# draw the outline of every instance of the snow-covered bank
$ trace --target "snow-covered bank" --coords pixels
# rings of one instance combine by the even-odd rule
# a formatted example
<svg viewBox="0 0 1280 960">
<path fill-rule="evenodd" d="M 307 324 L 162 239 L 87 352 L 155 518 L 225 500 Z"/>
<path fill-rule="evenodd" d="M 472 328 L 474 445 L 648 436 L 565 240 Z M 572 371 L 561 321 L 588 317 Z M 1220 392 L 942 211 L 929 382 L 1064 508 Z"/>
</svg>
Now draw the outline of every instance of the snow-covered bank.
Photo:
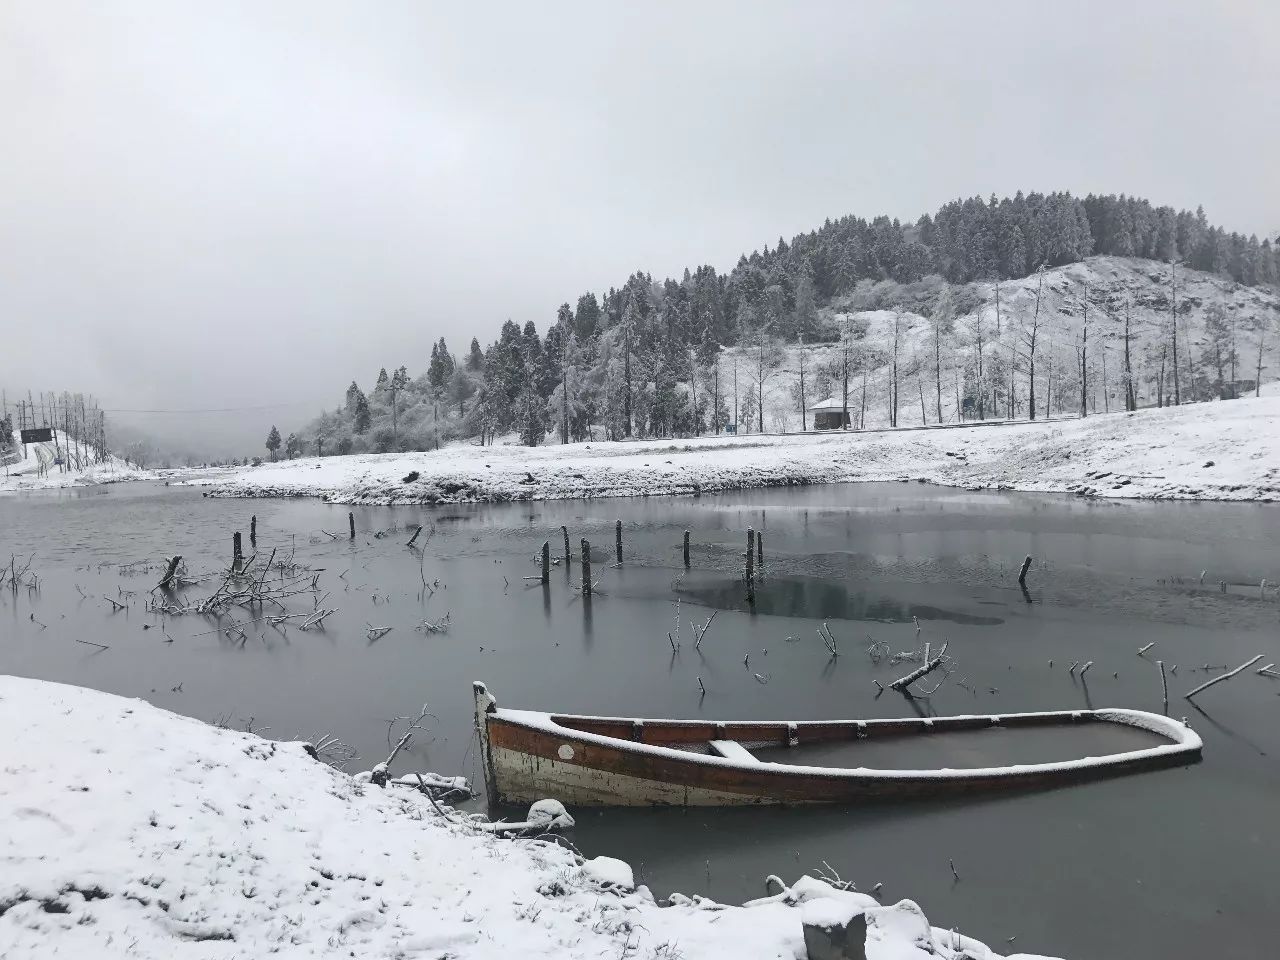
<svg viewBox="0 0 1280 960">
<path fill-rule="evenodd" d="M 777 485 L 913 479 L 952 486 L 1080 493 L 1105 497 L 1267 501 L 1280 498 L 1280 397 L 1273 396 L 1097 416 L 1081 420 L 1023 422 L 940 429 L 678 440 L 545 446 L 451 447 L 434 452 L 301 459 L 251 468 L 209 483 L 212 496 L 316 496 L 340 503 L 389 504 L 681 494 Z"/>
<path fill-rule="evenodd" d="M 36 958 L 66 955 L 130 958 L 308 956 L 503 958 L 572 957 L 702 958 L 732 960 L 805 957 L 800 916 L 841 920 L 864 911 L 870 960 L 1000 960 L 980 943 L 930 926 L 910 900 L 891 906 L 805 878 L 786 900 L 730 908 L 680 896 L 660 907 L 643 887 L 632 890 L 626 865 L 604 858 L 586 862 L 554 843 L 499 839 L 445 819 L 416 791 L 373 787 L 312 760 L 300 746 L 213 727 L 137 701 L 71 686 L 0 675 L 0 824 L 0 956 Z"/>
<path fill-rule="evenodd" d="M 61 431 L 55 431 L 55 442 L 27 444 L 25 458 L 19 432 L 14 431 L 14 459 L 0 469 L 0 493 L 65 488 L 152 478 L 152 474 L 136 467 L 113 454 L 99 463 L 86 458 L 82 461 L 76 457 L 77 444 Z M 60 466 L 57 462 L 58 458 L 67 461 Z"/>
</svg>

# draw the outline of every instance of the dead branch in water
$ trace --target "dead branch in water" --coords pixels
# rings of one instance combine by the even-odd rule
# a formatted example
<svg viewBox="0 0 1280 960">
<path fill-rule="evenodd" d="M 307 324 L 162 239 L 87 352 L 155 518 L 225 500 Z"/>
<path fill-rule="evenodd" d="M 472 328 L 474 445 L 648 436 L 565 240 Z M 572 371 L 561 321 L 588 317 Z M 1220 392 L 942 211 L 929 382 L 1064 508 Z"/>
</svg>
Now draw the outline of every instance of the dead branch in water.
<svg viewBox="0 0 1280 960">
<path fill-rule="evenodd" d="M 1256 663 L 1264 657 L 1261 653 L 1240 666 L 1220 676 L 1214 678 L 1201 685 L 1184 695 L 1184 698 L 1190 700 L 1195 696 L 1215 684 L 1231 678 Z"/>
<path fill-rule="evenodd" d="M 834 659 L 838 658 L 838 653 L 837 642 L 830 630 L 828 623 L 824 621 L 821 627 L 816 631 L 822 640 L 830 655 L 830 659 Z"/>
<path fill-rule="evenodd" d="M 694 633 L 695 639 L 695 650 L 700 651 L 700 646 L 715 616 L 718 611 L 713 611 L 704 624 L 700 627 L 693 621 L 691 621 L 691 627 Z"/>
<path fill-rule="evenodd" d="M 937 657 L 924 663 L 920 668 L 892 682 L 890 688 L 903 693 L 911 683 L 925 676 L 940 666 L 944 661 L 949 641 L 945 641 Z"/>
</svg>

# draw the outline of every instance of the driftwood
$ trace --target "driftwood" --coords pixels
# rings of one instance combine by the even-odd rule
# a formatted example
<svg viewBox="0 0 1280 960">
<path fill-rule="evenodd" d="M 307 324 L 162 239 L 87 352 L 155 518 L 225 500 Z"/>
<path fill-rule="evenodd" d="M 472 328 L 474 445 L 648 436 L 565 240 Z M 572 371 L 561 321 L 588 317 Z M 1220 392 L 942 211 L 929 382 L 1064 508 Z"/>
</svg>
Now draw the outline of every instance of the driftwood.
<svg viewBox="0 0 1280 960">
<path fill-rule="evenodd" d="M 944 662 L 945 656 L 949 641 L 943 643 L 943 645 L 936 657 L 927 661 L 920 667 L 908 674 L 892 682 L 889 687 L 900 692 L 905 691 L 910 684 L 932 672 Z"/>
<path fill-rule="evenodd" d="M 1224 674 L 1210 680 L 1185 694 L 1184 698 L 1189 700 L 1206 689 L 1220 682 L 1224 681 L 1233 677 L 1254 664 L 1263 659 L 1263 655 L 1259 654 L 1240 666 Z"/>
</svg>

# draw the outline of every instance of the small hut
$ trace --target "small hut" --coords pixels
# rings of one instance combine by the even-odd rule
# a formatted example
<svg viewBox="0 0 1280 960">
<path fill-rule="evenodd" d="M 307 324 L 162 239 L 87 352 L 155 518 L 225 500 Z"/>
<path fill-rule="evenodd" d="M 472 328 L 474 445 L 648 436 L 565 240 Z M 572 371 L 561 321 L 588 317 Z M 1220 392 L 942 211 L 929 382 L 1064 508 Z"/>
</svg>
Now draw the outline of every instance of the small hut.
<svg viewBox="0 0 1280 960">
<path fill-rule="evenodd" d="M 813 428 L 817 430 L 846 428 L 851 426 L 849 415 L 845 410 L 845 403 L 841 398 L 829 397 L 807 408 L 807 413 L 813 417 Z"/>
</svg>

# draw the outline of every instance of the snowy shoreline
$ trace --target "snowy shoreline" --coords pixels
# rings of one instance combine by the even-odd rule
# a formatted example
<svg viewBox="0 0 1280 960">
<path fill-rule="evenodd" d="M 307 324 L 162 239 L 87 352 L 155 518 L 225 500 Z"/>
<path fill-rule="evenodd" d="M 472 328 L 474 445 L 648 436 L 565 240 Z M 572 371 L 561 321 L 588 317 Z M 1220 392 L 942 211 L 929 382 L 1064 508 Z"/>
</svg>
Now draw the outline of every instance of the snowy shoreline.
<svg viewBox="0 0 1280 960">
<path fill-rule="evenodd" d="M 556 957 L 677 957 L 734 960 L 806 957 L 801 921 L 838 924 L 863 915 L 869 960 L 915 960 L 926 956 L 999 960 L 998 955 L 971 938 L 929 926 L 919 907 L 907 900 L 885 907 L 871 897 L 804 877 L 787 892 L 736 908 L 672 894 L 665 906 L 633 881 L 629 866 L 605 856 L 587 861 L 552 841 L 501 839 L 473 828 L 411 789 L 378 787 L 313 760 L 299 743 L 279 742 L 209 725 L 133 700 L 74 686 L 0 675 L 0 725 L 9 735 L 0 751 L 0 821 L 12 827 L 0 844 L 0 954 L 38 958 L 67 954 L 169 959 L 177 951 L 205 958 L 260 956 L 449 956 L 457 958 Z"/>
<path fill-rule="evenodd" d="M 225 478 L 188 481 L 206 486 L 208 495 L 239 497 L 318 497 L 337 504 L 416 504 L 697 494 L 760 487 L 866 481 L 915 481 L 976 489 L 998 489 L 1118 498 L 1271 502 L 1280 496 L 1280 395 L 1063 420 L 976 424 L 947 428 L 772 435 L 539 446 L 449 447 L 432 452 L 299 459 L 243 469 Z"/>
</svg>

